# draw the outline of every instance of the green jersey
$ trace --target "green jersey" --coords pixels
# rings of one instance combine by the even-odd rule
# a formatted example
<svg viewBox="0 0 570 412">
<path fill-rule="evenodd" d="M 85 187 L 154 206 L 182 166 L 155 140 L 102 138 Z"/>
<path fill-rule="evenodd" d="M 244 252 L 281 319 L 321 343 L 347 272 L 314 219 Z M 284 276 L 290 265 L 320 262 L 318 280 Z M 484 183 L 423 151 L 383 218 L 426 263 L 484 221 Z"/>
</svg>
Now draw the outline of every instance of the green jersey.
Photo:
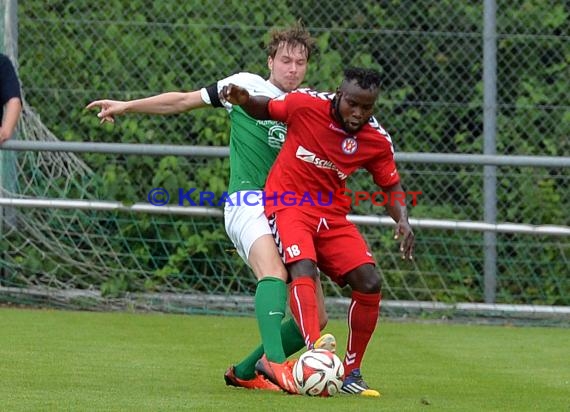
<svg viewBox="0 0 570 412">
<path fill-rule="evenodd" d="M 229 114 L 231 122 L 230 139 L 230 178 L 228 194 L 243 190 L 260 190 L 264 188 L 267 176 L 285 139 L 286 131 L 285 124 L 271 120 L 258 120 L 251 117 L 239 106 L 234 106 L 226 102 L 222 102 Z M 244 88 L 252 95 L 259 95 L 273 98 L 285 93 L 268 81 L 257 75 L 249 73 L 238 73 L 217 82 L 218 92 L 225 85 L 232 83 Z M 209 98 L 205 99 L 205 93 L 203 88 L 202 95 L 203 100 L 209 102 Z"/>
</svg>

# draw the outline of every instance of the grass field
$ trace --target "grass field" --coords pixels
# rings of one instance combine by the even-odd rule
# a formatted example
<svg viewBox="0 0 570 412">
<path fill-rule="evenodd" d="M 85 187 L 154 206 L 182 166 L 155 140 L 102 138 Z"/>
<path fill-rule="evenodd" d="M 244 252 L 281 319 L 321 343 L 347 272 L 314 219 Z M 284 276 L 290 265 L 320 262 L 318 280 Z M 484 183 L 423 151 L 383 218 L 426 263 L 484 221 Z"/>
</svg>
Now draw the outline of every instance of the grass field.
<svg viewBox="0 0 570 412">
<path fill-rule="evenodd" d="M 228 365 L 237 360 L 257 342 L 257 329 L 253 318 L 149 314 L 75 312 L 2 308 L 0 312 L 0 411 L 298 411 L 570 411 L 570 328 L 511 327 L 381 322 L 369 347 L 363 373 L 369 384 L 384 394 L 378 399 L 342 396 L 331 398 L 313 398 L 226 387 L 222 375 Z M 332 321 L 327 329 L 336 335 L 343 353 L 347 330 L 343 321 Z"/>
</svg>

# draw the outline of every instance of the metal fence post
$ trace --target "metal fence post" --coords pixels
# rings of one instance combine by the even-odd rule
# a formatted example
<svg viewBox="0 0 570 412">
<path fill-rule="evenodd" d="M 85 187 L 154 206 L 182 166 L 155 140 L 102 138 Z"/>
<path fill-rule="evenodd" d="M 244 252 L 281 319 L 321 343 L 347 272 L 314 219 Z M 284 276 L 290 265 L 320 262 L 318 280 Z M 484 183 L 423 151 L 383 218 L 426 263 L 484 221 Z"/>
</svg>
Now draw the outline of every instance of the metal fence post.
<svg viewBox="0 0 570 412">
<path fill-rule="evenodd" d="M 484 0 L 484 40 L 483 55 L 484 109 L 483 131 L 484 135 L 484 155 L 496 155 L 497 81 L 497 65 L 496 4 L 495 0 Z M 496 296 L 497 274 L 497 244 L 495 232 L 485 232 L 484 237 L 484 295 L 486 303 L 494 303 Z M 496 166 L 486 165 L 484 169 L 484 221 L 495 225 L 497 216 L 497 187 Z"/>
</svg>

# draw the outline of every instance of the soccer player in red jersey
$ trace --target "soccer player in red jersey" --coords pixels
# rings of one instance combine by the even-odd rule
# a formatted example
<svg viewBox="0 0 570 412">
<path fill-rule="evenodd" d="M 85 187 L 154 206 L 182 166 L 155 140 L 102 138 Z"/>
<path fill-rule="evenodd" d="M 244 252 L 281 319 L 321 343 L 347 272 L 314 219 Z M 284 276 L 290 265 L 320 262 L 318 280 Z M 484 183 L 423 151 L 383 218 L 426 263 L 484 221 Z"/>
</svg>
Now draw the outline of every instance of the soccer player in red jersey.
<svg viewBox="0 0 570 412">
<path fill-rule="evenodd" d="M 348 313 L 349 332 L 344 363 L 346 375 L 342 390 L 347 393 L 379 397 L 379 392 L 368 387 L 360 372 L 361 361 L 378 320 L 381 295 L 381 284 L 372 255 L 355 225 L 346 219 L 350 206 L 342 195 L 347 177 L 359 168 L 366 168 L 389 198 L 403 192 L 396 166 L 391 138 L 372 115 L 374 105 L 379 94 L 380 74 L 370 69 L 353 68 L 345 70 L 345 76 L 336 93 L 319 93 L 308 90 L 298 90 L 274 99 L 250 96 L 246 90 L 234 85 L 228 85 L 221 92 L 220 97 L 243 108 L 255 118 L 281 121 L 287 124 L 287 139 L 269 174 L 265 189 L 265 208 L 277 244 L 292 280 L 290 284 L 290 308 L 301 329 L 307 347 L 311 348 L 320 336 L 315 285 L 318 276 L 317 264 L 322 271 L 341 286 L 348 284 L 352 290 L 352 298 Z M 387 213 L 396 221 L 395 238 L 401 238 L 400 251 L 404 259 L 413 259 L 414 235 L 409 223 L 407 210 L 404 202 L 386 202 Z"/>
</svg>

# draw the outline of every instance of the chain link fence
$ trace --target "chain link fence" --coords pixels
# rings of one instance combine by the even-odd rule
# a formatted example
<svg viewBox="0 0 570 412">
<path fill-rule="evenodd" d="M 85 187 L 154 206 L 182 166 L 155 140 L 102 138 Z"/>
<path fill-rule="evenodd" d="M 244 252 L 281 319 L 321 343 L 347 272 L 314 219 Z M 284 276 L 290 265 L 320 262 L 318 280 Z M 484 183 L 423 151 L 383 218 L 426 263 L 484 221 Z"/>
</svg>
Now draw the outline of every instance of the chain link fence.
<svg viewBox="0 0 570 412">
<path fill-rule="evenodd" d="M 334 2 L 286 2 L 253 1 L 246 8 L 233 1 L 189 2 L 169 1 L 140 5 L 136 2 L 111 1 L 94 10 L 89 2 L 77 1 L 45 2 L 33 0 L 19 3 L 19 55 L 20 73 L 28 102 L 39 112 L 47 126 L 60 138 L 71 140 L 118 140 L 134 128 L 133 123 L 120 124 L 111 132 L 93 127 L 96 122 L 82 110 L 87 102 L 99 97 L 126 99 L 145 96 L 171 90 L 193 90 L 236 71 L 247 70 L 267 74 L 263 45 L 269 31 L 301 18 L 318 41 L 319 52 L 313 60 L 306 84 L 322 90 L 334 90 L 346 65 L 360 65 L 376 67 L 383 73 L 383 94 L 377 110 L 379 119 L 393 136 L 398 150 L 408 152 L 483 153 L 482 137 L 483 7 L 482 2 L 422 1 L 342 2 L 342 7 Z M 517 1 L 508 3 L 500 2 L 497 8 L 497 154 L 568 156 L 570 151 L 568 68 L 569 39 L 568 6 L 558 1 Z M 139 141 L 217 143 L 208 140 L 202 123 L 191 116 L 145 119 L 131 138 Z M 428 195 L 436 204 L 461 203 L 469 191 L 449 178 L 463 174 L 449 168 L 438 173 L 430 167 L 428 171 L 414 170 L 405 181 L 416 190 L 429 187 L 439 193 Z M 551 179 L 555 187 L 563 186 L 567 177 L 564 171 L 538 170 L 508 170 L 498 184 L 506 189 L 526 188 L 512 195 L 512 202 L 525 209 L 524 201 L 530 197 L 527 190 L 539 182 Z M 478 220 L 482 219 L 480 203 L 463 207 L 464 218 Z M 532 218 L 531 223 L 569 224 L 570 216 L 565 212 L 561 220 Z M 501 211 L 499 220 L 513 220 L 507 211 Z M 428 175 L 440 181 L 434 185 Z"/>
<path fill-rule="evenodd" d="M 131 115 L 119 119 L 115 126 L 100 126 L 94 114 L 83 110 L 88 102 L 97 98 L 130 99 L 176 90 L 193 90 L 240 70 L 268 74 L 264 44 L 271 29 L 285 27 L 301 19 L 317 40 L 318 51 L 311 62 L 305 85 L 322 90 L 334 90 L 342 76 L 342 68 L 351 65 L 374 67 L 383 74 L 383 91 L 376 110 L 378 119 L 391 134 L 399 152 L 483 153 L 484 139 L 483 51 L 485 20 L 484 2 L 407 0 L 303 2 L 252 0 L 245 3 L 233 0 L 144 2 L 112 0 L 93 6 L 92 1 L 18 1 L 18 65 L 25 98 L 55 137 L 70 141 L 228 145 L 228 121 L 224 113 L 210 109 L 171 117 Z M 570 46 L 570 9 L 567 3 L 551 0 L 517 0 L 509 2 L 499 1 L 496 8 L 497 88 L 496 153 L 535 156 L 570 156 L 570 90 L 568 86 Z M 482 302 L 482 234 L 447 233 L 435 230 L 418 231 L 418 266 L 406 267 L 397 261 L 396 245 L 387 243 L 379 229 L 366 229 L 367 236 L 381 251 L 380 261 L 390 298 Z M 228 159 L 156 158 L 88 154 L 80 156 L 93 171 L 91 197 L 130 202 L 144 201 L 151 187 L 204 187 L 221 193 L 227 187 Z M 518 303 L 570 304 L 569 238 L 508 235 L 499 235 L 499 302 Z M 497 172 L 497 221 L 570 226 L 569 169 L 521 167 L 498 167 Z M 413 217 L 484 221 L 482 166 L 404 163 L 399 166 L 407 189 L 423 192 L 411 213 Z M 358 173 L 348 185 L 365 190 L 372 187 L 369 179 Z M 365 206 L 356 213 L 380 213 Z M 543 267 L 537 268 L 528 253 L 534 254 Z M 517 271 L 523 270 L 526 280 L 517 280 Z M 211 240 L 224 246 L 220 236 Z M 148 272 L 161 270 L 158 263 Z"/>
</svg>

